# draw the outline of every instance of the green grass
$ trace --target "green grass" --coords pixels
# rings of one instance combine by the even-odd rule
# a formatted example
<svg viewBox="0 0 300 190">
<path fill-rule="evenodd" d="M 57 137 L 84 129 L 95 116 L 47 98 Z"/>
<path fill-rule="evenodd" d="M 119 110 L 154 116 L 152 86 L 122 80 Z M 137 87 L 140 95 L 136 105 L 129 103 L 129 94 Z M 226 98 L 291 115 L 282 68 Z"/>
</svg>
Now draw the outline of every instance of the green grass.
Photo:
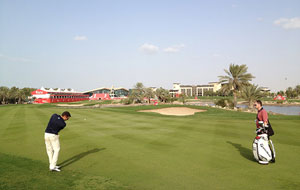
<svg viewBox="0 0 300 190">
<path fill-rule="evenodd" d="M 115 104 L 120 103 L 120 100 L 83 100 L 85 101 L 69 102 L 62 102 L 54 103 L 55 105 L 58 104 L 63 104 L 76 105 L 83 104 L 83 106 L 90 106 L 107 104 Z M 49 104 L 50 106 L 52 105 L 50 104 Z"/>
<path fill-rule="evenodd" d="M 300 101 L 300 99 L 288 99 L 287 101 L 290 103 L 294 103 L 295 102 L 299 103 Z"/>
<path fill-rule="evenodd" d="M 300 165 L 299 161 L 300 149 L 300 116 L 269 116 L 276 135 L 272 138 L 276 148 L 277 158 L 276 163 L 265 166 L 257 164 L 253 158 L 251 147 L 255 128 L 254 124 L 255 114 L 236 112 L 203 107 L 189 106 L 209 110 L 190 116 L 179 117 L 173 116 L 165 116 L 154 113 L 136 112 L 142 109 L 151 109 L 167 106 L 155 106 L 91 109 L 68 109 L 73 116 L 67 123 L 67 127 L 60 132 L 61 150 L 58 162 L 63 166 L 61 173 L 53 173 L 48 171 L 48 161 L 43 138 L 43 134 L 51 114 L 63 112 L 65 108 L 56 107 L 50 104 L 42 105 L 16 105 L 0 106 L 0 190 L 21 189 L 110 189 L 122 190 L 127 189 L 144 190 L 221 189 L 268 189 L 300 189 Z"/>
</svg>

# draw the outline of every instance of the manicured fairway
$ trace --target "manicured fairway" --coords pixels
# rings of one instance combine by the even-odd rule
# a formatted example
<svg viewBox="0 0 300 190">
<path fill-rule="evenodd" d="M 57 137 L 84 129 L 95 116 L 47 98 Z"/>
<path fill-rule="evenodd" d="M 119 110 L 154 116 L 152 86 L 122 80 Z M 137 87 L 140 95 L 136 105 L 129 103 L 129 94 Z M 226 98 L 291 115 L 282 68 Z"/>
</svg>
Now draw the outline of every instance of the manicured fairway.
<svg viewBox="0 0 300 190">
<path fill-rule="evenodd" d="M 0 190 L 21 189 L 102 189 L 121 190 L 125 189 L 146 190 L 177 190 L 222 189 L 227 190 L 270 189 L 300 189 L 300 116 L 271 116 L 270 119 L 276 135 L 272 138 L 276 148 L 277 159 L 275 164 L 259 165 L 254 161 L 251 148 L 255 128 L 254 124 L 255 114 L 227 111 L 210 108 L 191 106 L 192 108 L 207 109 L 207 112 L 196 113 L 192 116 L 165 116 L 154 113 L 147 113 L 137 112 L 137 110 L 158 108 L 167 106 L 147 106 L 115 108 L 79 109 L 71 108 L 66 110 L 71 111 L 72 117 L 67 123 L 67 127 L 60 132 L 61 150 L 58 162 L 63 166 L 61 173 L 48 172 L 48 160 L 43 139 L 44 131 L 50 117 L 54 113 L 61 113 L 67 109 L 46 105 L 10 105 L 0 107 Z"/>
</svg>

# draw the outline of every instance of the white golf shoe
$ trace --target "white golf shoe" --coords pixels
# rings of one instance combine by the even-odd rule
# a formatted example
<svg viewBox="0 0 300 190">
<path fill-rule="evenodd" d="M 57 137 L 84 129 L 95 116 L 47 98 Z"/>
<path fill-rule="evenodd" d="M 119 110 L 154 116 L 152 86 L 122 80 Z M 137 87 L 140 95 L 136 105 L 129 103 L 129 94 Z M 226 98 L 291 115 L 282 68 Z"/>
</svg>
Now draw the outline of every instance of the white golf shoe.
<svg viewBox="0 0 300 190">
<path fill-rule="evenodd" d="M 51 171 L 58 172 L 62 171 L 61 170 L 55 167 L 55 168 L 49 170 Z"/>
</svg>

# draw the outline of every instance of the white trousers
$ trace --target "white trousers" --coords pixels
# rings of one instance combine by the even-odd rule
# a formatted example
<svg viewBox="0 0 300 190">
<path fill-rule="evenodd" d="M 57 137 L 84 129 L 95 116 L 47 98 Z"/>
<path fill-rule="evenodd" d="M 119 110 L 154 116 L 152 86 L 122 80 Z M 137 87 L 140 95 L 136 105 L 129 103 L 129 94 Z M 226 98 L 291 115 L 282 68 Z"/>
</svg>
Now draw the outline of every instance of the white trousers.
<svg viewBox="0 0 300 190">
<path fill-rule="evenodd" d="M 55 168 L 58 159 L 60 148 L 59 135 L 57 135 L 49 133 L 45 133 L 45 139 L 46 149 L 49 159 L 50 166 L 49 167 L 50 170 Z"/>
</svg>

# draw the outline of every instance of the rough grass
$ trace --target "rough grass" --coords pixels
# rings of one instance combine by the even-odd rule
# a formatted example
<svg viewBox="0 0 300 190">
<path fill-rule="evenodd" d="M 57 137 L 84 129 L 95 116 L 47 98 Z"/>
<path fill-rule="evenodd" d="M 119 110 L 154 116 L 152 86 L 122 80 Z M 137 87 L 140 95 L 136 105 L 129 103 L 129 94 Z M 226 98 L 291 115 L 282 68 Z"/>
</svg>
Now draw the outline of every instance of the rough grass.
<svg viewBox="0 0 300 190">
<path fill-rule="evenodd" d="M 254 161 L 251 148 L 254 135 L 254 124 L 255 114 L 235 112 L 202 107 L 190 106 L 192 108 L 208 109 L 208 111 L 185 117 L 167 116 L 154 113 L 144 113 L 136 111 L 143 109 L 161 108 L 166 106 L 155 106 L 91 109 L 69 109 L 73 117 L 67 122 L 67 127 L 60 133 L 61 147 L 59 162 L 63 167 L 61 173 L 53 173 L 48 171 L 48 162 L 43 138 L 43 134 L 51 114 L 66 111 L 62 108 L 46 105 L 24 105 L 0 106 L 0 189 L 116 189 L 153 189 L 157 190 L 164 189 L 247 189 L 258 189 L 262 187 L 266 189 L 300 189 L 300 167 L 299 159 L 300 151 L 300 116 L 271 116 L 271 121 L 276 135 L 272 138 L 276 148 L 277 158 L 276 163 L 265 166 L 259 165 Z"/>
</svg>

